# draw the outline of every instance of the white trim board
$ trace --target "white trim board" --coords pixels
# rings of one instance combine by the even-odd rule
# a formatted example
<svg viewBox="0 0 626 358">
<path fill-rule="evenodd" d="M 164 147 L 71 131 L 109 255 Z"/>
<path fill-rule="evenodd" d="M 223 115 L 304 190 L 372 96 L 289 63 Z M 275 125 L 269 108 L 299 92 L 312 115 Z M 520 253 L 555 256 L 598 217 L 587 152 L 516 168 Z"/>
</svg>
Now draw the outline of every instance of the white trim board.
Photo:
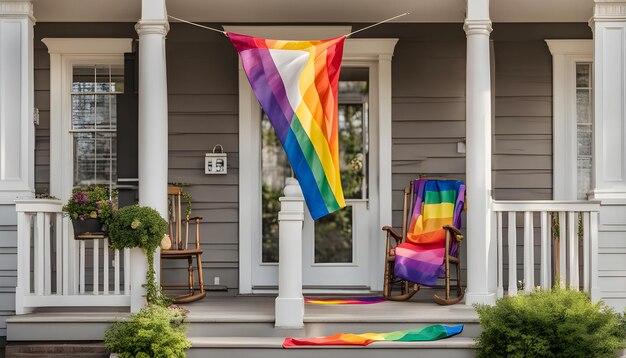
<svg viewBox="0 0 626 358">
<path fill-rule="evenodd" d="M 553 200 L 577 200 L 577 145 L 575 75 L 577 62 L 593 62 L 593 40 L 546 40 L 546 42 L 553 57 Z"/>
<path fill-rule="evenodd" d="M 378 186 L 378 195 L 370 198 L 374 207 L 378 207 L 379 211 L 370 224 L 370 231 L 377 230 L 391 222 L 392 179 L 391 174 L 391 59 L 398 39 L 346 39 L 343 61 L 344 66 L 354 65 L 370 67 L 370 87 L 379 89 L 370 92 L 370 113 L 375 112 L 370 118 L 378 117 L 378 136 L 369 140 L 378 142 L 379 148 L 378 155 L 375 159 L 379 162 L 378 183 L 369 183 Z M 261 221 L 261 186 L 249 185 L 253 178 L 261 178 L 261 164 L 258 158 L 260 145 L 260 120 L 251 120 L 255 118 L 261 118 L 261 109 L 251 89 L 240 62 L 239 69 L 239 149 L 240 155 L 239 194 L 239 289 L 241 294 L 251 294 L 253 285 L 252 279 L 253 243 L 254 237 L 260 235 Z M 224 30 L 252 35 L 269 35 L 275 38 L 316 38 L 306 34 L 315 34 L 316 28 L 286 27 L 233 27 L 227 26 Z M 379 269 L 383 266 L 383 256 L 379 253 L 384 251 L 384 243 L 382 239 L 372 243 L 370 251 L 370 288 L 374 291 L 382 291 L 382 276 Z M 350 28 L 339 27 L 323 37 L 339 36 L 349 32 Z M 300 31 L 295 36 L 288 31 L 295 28 Z"/>
</svg>

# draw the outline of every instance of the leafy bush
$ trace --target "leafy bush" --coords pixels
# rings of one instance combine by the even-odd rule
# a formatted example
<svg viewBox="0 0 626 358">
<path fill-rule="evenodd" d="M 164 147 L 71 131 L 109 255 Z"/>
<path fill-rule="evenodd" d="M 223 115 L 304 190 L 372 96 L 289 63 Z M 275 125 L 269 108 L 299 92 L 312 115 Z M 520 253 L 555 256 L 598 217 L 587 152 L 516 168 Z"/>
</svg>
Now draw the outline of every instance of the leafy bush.
<svg viewBox="0 0 626 358">
<path fill-rule="evenodd" d="M 138 313 L 131 316 L 131 320 L 116 322 L 106 330 L 104 339 L 107 350 L 112 353 L 117 353 L 120 358 L 186 358 L 185 350 L 191 347 L 191 342 L 186 338 L 184 321 L 186 312 L 179 308 L 168 308 L 155 305 L 148 305 Z"/>
<path fill-rule="evenodd" d="M 171 302 L 162 292 L 160 286 L 157 286 L 154 268 L 154 254 L 165 234 L 168 224 L 155 209 L 135 205 L 125 207 L 118 210 L 111 223 L 109 230 L 110 244 L 113 249 L 134 248 L 138 247 L 144 250 L 147 256 L 148 264 L 148 271 L 146 275 L 146 283 L 144 286 L 147 292 L 147 302 L 150 304 L 159 304 L 163 306 L 168 306 Z"/>
<path fill-rule="evenodd" d="M 602 302 L 592 303 L 585 293 L 555 287 L 552 291 L 535 290 L 532 294 L 507 297 L 499 300 L 495 306 L 477 306 L 482 332 L 477 339 L 477 357 L 615 357 L 616 350 L 623 348 L 626 336 L 626 322 L 623 315 L 617 313 Z"/>
<path fill-rule="evenodd" d="M 73 189 L 72 195 L 62 209 L 64 213 L 74 220 L 85 220 L 90 218 L 95 219 L 100 218 L 103 224 L 109 225 L 117 209 L 117 191 L 112 191 L 110 198 L 108 187 L 96 185 L 92 185 L 86 188 L 77 188 Z"/>
</svg>

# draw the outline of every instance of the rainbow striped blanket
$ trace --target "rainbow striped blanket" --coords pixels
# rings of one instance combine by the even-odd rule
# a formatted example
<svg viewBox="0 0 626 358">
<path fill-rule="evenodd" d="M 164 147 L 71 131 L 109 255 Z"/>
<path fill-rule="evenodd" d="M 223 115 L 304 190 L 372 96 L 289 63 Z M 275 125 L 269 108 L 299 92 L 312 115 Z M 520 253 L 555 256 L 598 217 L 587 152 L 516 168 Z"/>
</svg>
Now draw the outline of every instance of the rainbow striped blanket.
<svg viewBox="0 0 626 358">
<path fill-rule="evenodd" d="M 232 33 L 226 33 L 240 55 L 244 69 L 257 99 L 270 120 L 292 166 L 294 173 L 300 184 L 311 216 L 316 220 L 345 206 L 340 177 L 338 141 L 338 82 L 342 58 L 345 36 L 328 40 L 312 41 L 288 41 L 263 39 Z"/>
<path fill-rule="evenodd" d="M 445 231 L 442 227 L 446 225 L 453 225 L 460 229 L 461 221 L 461 212 L 464 206 L 465 186 L 462 182 L 454 180 L 437 180 L 421 179 L 414 181 L 415 200 L 413 204 L 413 211 L 411 215 L 410 223 L 405 242 L 397 246 L 395 250 L 395 257 L 394 273 L 397 277 L 428 286 L 436 285 L 438 277 L 443 277 L 443 262 L 445 255 Z M 451 241 L 450 254 L 455 254 L 457 249 L 456 239 Z"/>
<path fill-rule="evenodd" d="M 365 346 L 377 341 L 402 341 L 406 342 L 415 341 L 431 341 L 450 337 L 462 332 L 463 328 L 463 324 L 452 326 L 445 326 L 437 324 L 425 327 L 384 333 L 372 333 L 354 334 L 340 333 L 333 335 L 323 337 L 307 338 L 286 338 L 283 343 L 283 348 L 295 348 L 301 346 L 315 346 L 338 345 Z"/>
</svg>

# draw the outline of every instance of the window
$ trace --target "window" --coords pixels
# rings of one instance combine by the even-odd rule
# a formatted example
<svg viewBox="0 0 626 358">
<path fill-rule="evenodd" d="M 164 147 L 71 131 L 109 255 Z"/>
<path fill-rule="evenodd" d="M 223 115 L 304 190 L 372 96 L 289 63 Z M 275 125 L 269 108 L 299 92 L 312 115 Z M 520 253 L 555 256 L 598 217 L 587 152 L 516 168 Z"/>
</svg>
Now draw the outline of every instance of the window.
<svg viewBox="0 0 626 358">
<path fill-rule="evenodd" d="M 65 200 L 70 196 L 73 187 L 94 184 L 116 183 L 117 161 L 117 96 L 124 91 L 123 84 L 124 80 L 123 75 L 124 53 L 132 52 L 132 38 L 46 38 L 41 41 L 47 46 L 50 57 L 50 194 Z"/>
<path fill-rule="evenodd" d="M 593 132 L 592 45 L 592 40 L 546 40 L 553 57 L 553 196 L 554 200 L 586 200 L 589 192 L 593 189 L 592 177 L 593 155 Z"/>
<path fill-rule="evenodd" d="M 587 198 L 587 194 L 593 189 L 591 184 L 592 180 L 592 124 L 592 64 L 587 62 L 576 62 L 576 97 L 577 149 L 577 199 L 583 200 Z"/>
<path fill-rule="evenodd" d="M 117 118 L 117 103 L 116 96 L 123 92 L 123 65 L 98 65 L 94 64 L 86 65 L 73 65 L 72 72 L 73 77 L 70 95 L 71 99 L 71 130 L 73 145 L 73 186 L 85 186 L 91 184 L 112 184 L 116 182 L 117 163 L 116 142 Z"/>
</svg>

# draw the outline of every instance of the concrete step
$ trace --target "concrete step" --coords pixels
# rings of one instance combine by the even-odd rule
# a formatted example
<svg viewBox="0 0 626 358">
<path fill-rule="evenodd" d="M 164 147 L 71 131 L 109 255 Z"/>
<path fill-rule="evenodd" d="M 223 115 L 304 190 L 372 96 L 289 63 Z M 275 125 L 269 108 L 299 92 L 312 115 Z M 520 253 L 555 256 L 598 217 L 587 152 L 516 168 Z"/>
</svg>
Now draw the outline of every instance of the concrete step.
<svg viewBox="0 0 626 358">
<path fill-rule="evenodd" d="M 258 358 L 279 358 L 283 357 L 318 358 L 322 355 L 329 357 L 356 358 L 379 358 L 384 355 L 396 358 L 414 358 L 418 356 L 422 358 L 467 358 L 474 357 L 473 338 L 455 336 L 447 339 L 425 342 L 376 342 L 364 347 L 350 346 L 333 346 L 303 347 L 288 349 L 282 348 L 283 339 L 278 337 L 191 337 L 192 347 L 187 353 L 188 358 L 221 357 Z"/>
</svg>

